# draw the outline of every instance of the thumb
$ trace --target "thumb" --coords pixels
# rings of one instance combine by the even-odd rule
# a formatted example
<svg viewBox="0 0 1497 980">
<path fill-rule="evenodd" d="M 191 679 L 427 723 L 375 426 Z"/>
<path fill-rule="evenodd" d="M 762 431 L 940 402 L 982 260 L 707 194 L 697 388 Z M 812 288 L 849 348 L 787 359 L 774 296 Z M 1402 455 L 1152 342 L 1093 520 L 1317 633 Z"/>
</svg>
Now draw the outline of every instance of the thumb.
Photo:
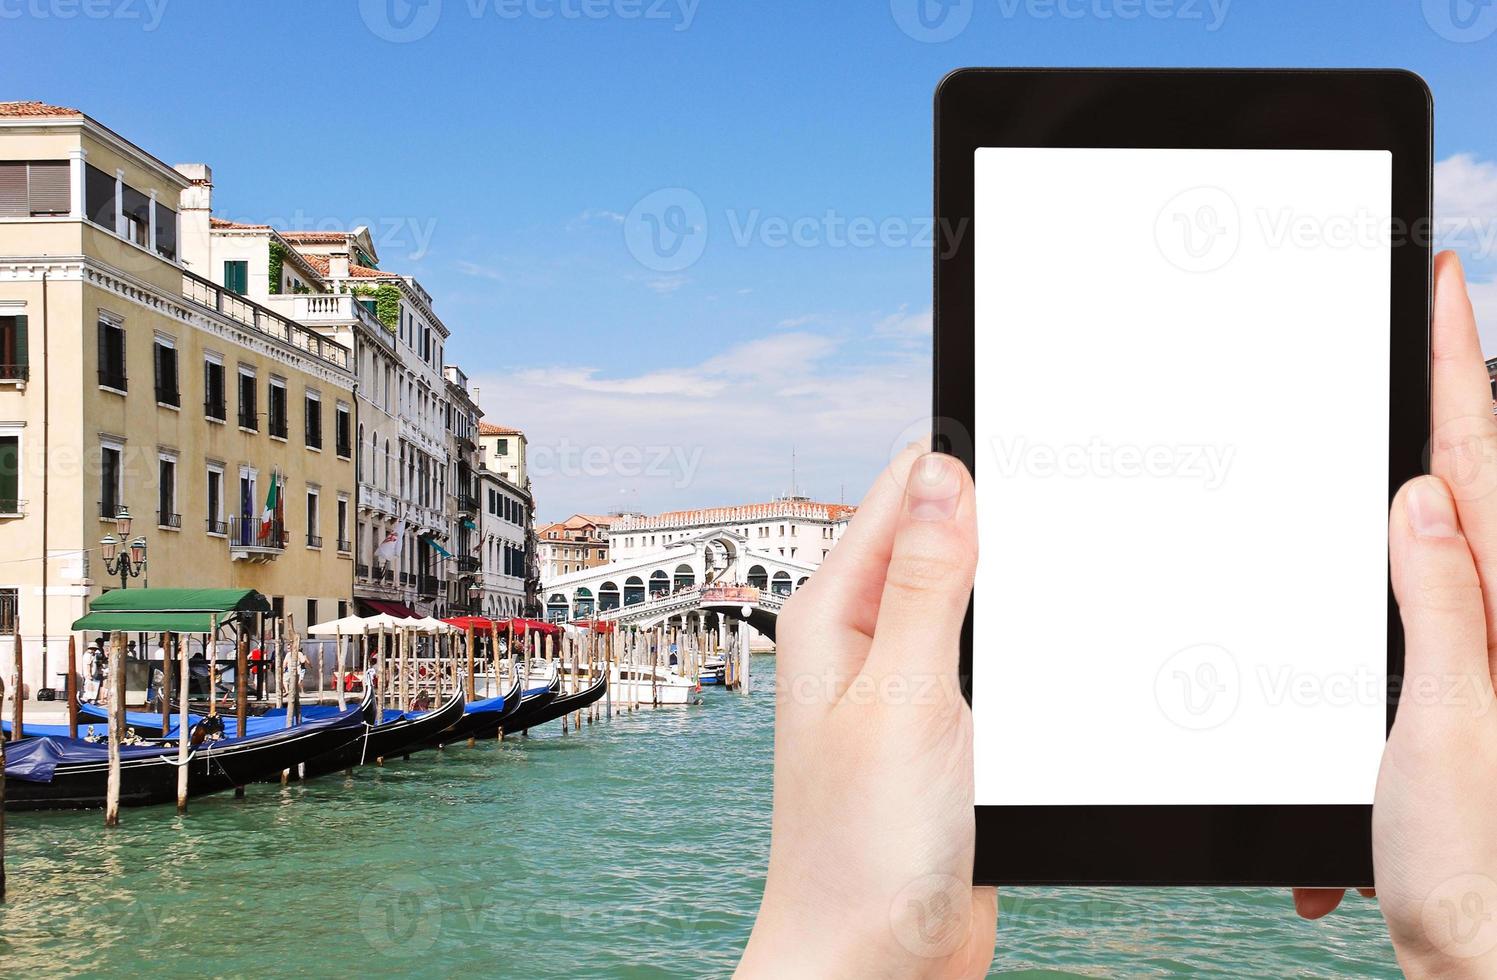
<svg viewBox="0 0 1497 980">
<path fill-rule="evenodd" d="M 1442 478 L 1425 475 L 1406 484 L 1396 496 L 1390 518 L 1390 556 L 1392 581 L 1405 631 L 1405 663 L 1402 702 L 1411 706 L 1432 700 L 1418 695 L 1420 689 L 1441 690 L 1448 681 L 1458 678 L 1478 679 L 1490 687 L 1486 648 L 1486 627 L 1481 588 L 1471 551 L 1461 530 L 1452 495 Z"/>
<path fill-rule="evenodd" d="M 970 601 L 977 556 L 974 486 L 966 467 L 954 457 L 930 453 L 915 462 L 907 480 L 881 596 L 874 639 L 864 670 L 870 675 L 955 675 L 961 630 Z"/>
</svg>

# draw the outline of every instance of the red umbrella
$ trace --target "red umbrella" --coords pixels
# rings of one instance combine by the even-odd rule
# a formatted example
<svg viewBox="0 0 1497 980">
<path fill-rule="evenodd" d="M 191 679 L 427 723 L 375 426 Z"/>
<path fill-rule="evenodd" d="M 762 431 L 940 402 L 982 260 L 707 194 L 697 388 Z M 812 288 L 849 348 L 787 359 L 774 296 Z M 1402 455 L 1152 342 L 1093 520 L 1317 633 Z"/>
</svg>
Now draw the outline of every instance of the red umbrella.
<svg viewBox="0 0 1497 980">
<path fill-rule="evenodd" d="M 443 622 L 463 630 L 472 629 L 476 631 L 489 631 L 493 625 L 493 621 L 481 616 L 461 616 L 442 620 Z"/>
</svg>

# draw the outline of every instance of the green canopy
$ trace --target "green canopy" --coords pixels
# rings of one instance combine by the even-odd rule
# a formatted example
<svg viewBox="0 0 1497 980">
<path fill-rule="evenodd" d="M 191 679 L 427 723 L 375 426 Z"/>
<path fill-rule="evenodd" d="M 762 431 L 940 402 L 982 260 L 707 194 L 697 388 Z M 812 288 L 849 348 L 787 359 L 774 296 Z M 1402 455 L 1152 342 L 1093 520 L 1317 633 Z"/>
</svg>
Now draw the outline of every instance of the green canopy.
<svg viewBox="0 0 1497 980">
<path fill-rule="evenodd" d="M 72 624 L 73 630 L 140 632 L 179 632 L 212 633 L 223 622 L 236 613 L 271 612 L 271 606 L 264 596 L 252 589 L 143 588 L 114 590 L 100 596 L 90 604 L 90 612 Z"/>
</svg>

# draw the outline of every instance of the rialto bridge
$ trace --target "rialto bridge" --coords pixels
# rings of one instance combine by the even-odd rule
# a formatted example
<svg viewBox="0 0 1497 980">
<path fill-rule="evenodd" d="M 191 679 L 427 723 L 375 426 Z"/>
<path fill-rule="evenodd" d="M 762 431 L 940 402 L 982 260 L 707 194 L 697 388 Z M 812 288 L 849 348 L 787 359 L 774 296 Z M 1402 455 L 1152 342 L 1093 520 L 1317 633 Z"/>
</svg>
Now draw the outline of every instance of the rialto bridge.
<svg viewBox="0 0 1497 980">
<path fill-rule="evenodd" d="M 734 532 L 718 529 L 670 543 L 654 553 L 561 576 L 543 585 L 547 618 L 553 621 L 600 619 L 644 627 L 673 623 L 688 629 L 716 630 L 736 621 L 746 621 L 760 633 L 773 639 L 778 614 L 784 603 L 816 571 L 816 565 L 750 547 L 748 539 Z"/>
</svg>

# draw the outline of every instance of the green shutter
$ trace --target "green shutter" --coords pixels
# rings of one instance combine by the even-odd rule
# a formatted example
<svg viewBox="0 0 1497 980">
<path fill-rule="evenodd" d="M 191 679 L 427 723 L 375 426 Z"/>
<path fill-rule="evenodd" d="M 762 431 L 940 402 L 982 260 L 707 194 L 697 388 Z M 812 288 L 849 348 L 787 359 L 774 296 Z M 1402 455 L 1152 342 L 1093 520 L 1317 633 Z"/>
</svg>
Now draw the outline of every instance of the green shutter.
<svg viewBox="0 0 1497 980">
<path fill-rule="evenodd" d="M 26 315 L 18 315 L 14 317 L 15 327 L 15 349 L 16 367 L 20 369 L 17 373 L 19 377 L 26 378 L 29 364 L 28 357 L 28 319 Z"/>
<path fill-rule="evenodd" d="M 19 470 L 19 438 L 13 436 L 0 438 L 0 513 L 15 513 L 19 511 L 18 496 Z"/>
</svg>

